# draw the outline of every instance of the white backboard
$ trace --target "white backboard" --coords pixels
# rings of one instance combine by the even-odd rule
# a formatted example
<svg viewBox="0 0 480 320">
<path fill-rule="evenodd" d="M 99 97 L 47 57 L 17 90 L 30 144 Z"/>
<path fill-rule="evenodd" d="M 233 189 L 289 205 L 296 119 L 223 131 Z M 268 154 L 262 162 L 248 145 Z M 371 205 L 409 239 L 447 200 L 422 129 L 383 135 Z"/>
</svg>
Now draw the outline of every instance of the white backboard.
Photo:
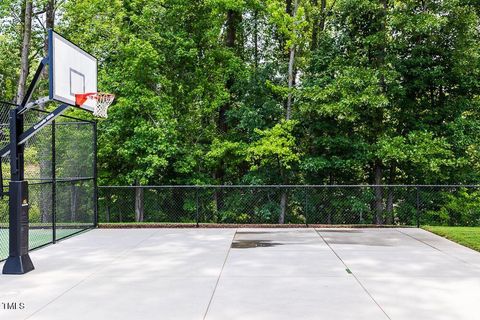
<svg viewBox="0 0 480 320">
<path fill-rule="evenodd" d="M 49 65 L 50 99 L 71 105 L 75 105 L 75 94 L 90 93 L 97 93 L 97 59 L 88 53 L 53 31 L 49 30 Z M 95 101 L 90 98 L 80 107 L 92 112 Z"/>
</svg>

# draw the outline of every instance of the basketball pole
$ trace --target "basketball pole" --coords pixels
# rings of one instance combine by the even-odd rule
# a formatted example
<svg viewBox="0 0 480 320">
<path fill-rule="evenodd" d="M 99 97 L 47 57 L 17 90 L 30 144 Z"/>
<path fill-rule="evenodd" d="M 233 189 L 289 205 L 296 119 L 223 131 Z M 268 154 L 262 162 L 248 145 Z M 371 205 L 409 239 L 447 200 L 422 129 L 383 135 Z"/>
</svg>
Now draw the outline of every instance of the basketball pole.
<svg viewBox="0 0 480 320">
<path fill-rule="evenodd" d="M 48 63 L 48 58 L 44 58 L 40 64 L 21 104 L 17 108 L 10 110 L 10 144 L 0 150 L 1 158 L 10 154 L 10 161 L 11 179 L 9 185 L 9 256 L 6 261 L 3 268 L 3 274 L 24 274 L 35 269 L 28 253 L 29 245 L 29 213 L 28 184 L 24 176 L 24 153 L 25 143 L 38 132 L 53 121 L 71 106 L 67 104 L 62 104 L 28 129 L 24 131 L 24 114 L 27 109 L 28 103 L 44 68 Z"/>
<path fill-rule="evenodd" d="M 10 110 L 10 163 L 11 179 L 9 185 L 9 256 L 6 261 L 3 268 L 3 274 L 24 274 L 35 269 L 28 252 L 29 246 L 29 210 L 28 187 L 28 182 L 24 180 L 24 143 L 19 143 L 20 138 L 23 133 L 24 127 L 24 113 L 22 112 L 30 99 L 43 70 L 47 62 L 47 59 L 43 59 L 39 66 L 22 102 L 17 108 Z"/>
<path fill-rule="evenodd" d="M 14 109 L 10 111 L 10 154 L 11 180 L 9 184 L 9 256 L 3 268 L 3 274 L 24 274 L 34 269 L 33 264 L 28 253 L 29 241 L 29 215 L 28 182 L 24 180 L 24 145 L 18 145 L 18 139 L 23 130 L 23 126 L 24 118 L 23 114 L 18 114 L 18 109 Z"/>
<path fill-rule="evenodd" d="M 94 73 L 93 79 L 96 81 L 88 87 L 95 88 L 90 94 L 96 105 L 84 109 L 92 111 L 95 116 L 107 117 L 107 109 L 114 100 L 114 94 L 101 93 L 96 90 L 97 85 L 96 80 L 98 60 L 49 28 L 48 33 L 48 56 L 43 59 L 38 67 L 22 101 L 16 108 L 10 111 L 10 144 L 0 149 L 0 157 L 4 157 L 10 154 L 10 164 L 11 176 L 8 193 L 9 199 L 9 255 L 3 267 L 3 274 L 23 274 L 35 269 L 28 253 L 29 245 L 29 210 L 28 183 L 25 179 L 24 164 L 24 155 L 25 143 L 38 132 L 51 123 L 71 106 L 78 104 L 65 97 L 65 93 L 56 94 L 54 90 L 54 83 L 55 53 L 54 44 L 58 43 L 59 48 L 68 52 L 79 53 L 84 59 L 83 63 L 90 67 L 89 71 Z M 31 127 L 25 130 L 24 125 L 24 113 L 38 104 L 43 104 L 50 101 L 64 102 Z M 49 96 L 33 102 L 29 102 L 44 69 L 49 64 Z M 72 94 L 72 72 L 75 72 L 83 77 L 83 91 L 77 91 L 85 93 L 85 76 L 70 68 L 70 98 Z M 97 174 L 95 161 L 94 180 L 94 196 L 97 197 L 97 187 L 96 182 Z M 97 213 L 97 202 L 96 198 L 94 203 L 95 217 L 95 227 L 98 222 Z M 94 126 L 95 138 L 96 143 L 96 126 Z M 95 145 L 95 158 L 97 150 Z M 2 179 L 0 169 L 0 180 Z M 4 194 L 2 190 L 0 197 Z"/>
</svg>

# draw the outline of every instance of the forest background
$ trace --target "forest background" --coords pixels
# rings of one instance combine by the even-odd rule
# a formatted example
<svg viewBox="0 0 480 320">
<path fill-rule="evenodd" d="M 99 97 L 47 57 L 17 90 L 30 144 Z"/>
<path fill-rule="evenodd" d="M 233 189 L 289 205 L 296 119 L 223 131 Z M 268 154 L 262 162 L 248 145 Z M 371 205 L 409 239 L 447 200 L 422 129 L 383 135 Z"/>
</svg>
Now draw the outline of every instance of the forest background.
<svg viewBox="0 0 480 320">
<path fill-rule="evenodd" d="M 117 97 L 107 119 L 99 122 L 99 165 L 100 185 L 237 184 L 247 185 L 280 184 L 334 185 L 353 184 L 389 185 L 398 184 L 478 184 L 480 174 L 480 0 L 266 0 L 3 0 L 0 4 L 0 98 L 13 103 L 20 100 L 39 60 L 47 54 L 46 31 L 51 27 L 99 59 L 99 86 L 102 91 L 115 93 Z M 389 195 L 376 188 L 373 207 L 382 206 Z M 45 80 L 38 90 L 38 97 L 47 92 Z M 86 113 L 74 109 L 73 114 L 88 117 Z"/>
</svg>

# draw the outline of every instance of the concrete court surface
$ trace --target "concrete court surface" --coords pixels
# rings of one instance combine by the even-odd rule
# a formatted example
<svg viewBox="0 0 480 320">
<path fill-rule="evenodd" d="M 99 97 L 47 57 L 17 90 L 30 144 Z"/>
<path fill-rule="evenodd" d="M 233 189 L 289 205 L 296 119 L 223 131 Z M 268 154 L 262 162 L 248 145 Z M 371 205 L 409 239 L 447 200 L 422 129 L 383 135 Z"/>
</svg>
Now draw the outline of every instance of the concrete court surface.
<svg viewBox="0 0 480 320">
<path fill-rule="evenodd" d="M 391 229 L 97 229 L 30 253 L 37 270 L 22 276 L 0 275 L 0 319 L 43 319 L 47 320 L 66 319 L 259 319 L 436 319 L 480 319 L 480 254 L 420 229 Z M 16 303 L 16 310 L 5 308 L 6 304 Z"/>
</svg>

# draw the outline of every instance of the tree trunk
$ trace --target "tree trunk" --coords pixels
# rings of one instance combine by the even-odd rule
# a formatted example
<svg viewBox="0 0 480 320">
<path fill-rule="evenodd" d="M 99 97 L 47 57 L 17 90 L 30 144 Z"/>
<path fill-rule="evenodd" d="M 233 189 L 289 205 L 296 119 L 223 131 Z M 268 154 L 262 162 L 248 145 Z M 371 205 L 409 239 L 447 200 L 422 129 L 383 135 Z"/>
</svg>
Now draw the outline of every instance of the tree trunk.
<svg viewBox="0 0 480 320">
<path fill-rule="evenodd" d="M 255 9 L 254 14 L 254 60 L 255 72 L 255 76 L 258 69 L 259 58 L 258 49 L 258 10 Z"/>
<path fill-rule="evenodd" d="M 394 194 L 395 190 L 393 187 L 389 187 L 388 190 L 386 209 L 386 224 L 391 225 L 393 224 L 394 220 L 393 214 Z M 394 163 L 392 163 L 390 167 L 389 177 L 388 184 L 392 186 L 395 182 L 395 173 L 396 167 Z"/>
<path fill-rule="evenodd" d="M 46 4 L 45 5 L 45 13 L 46 17 L 45 24 L 46 29 L 53 29 L 55 24 L 54 22 L 55 20 L 55 0 L 47 0 Z M 46 57 L 48 54 L 48 37 L 45 37 L 44 44 L 44 53 Z"/>
<path fill-rule="evenodd" d="M 287 190 L 285 189 L 283 189 L 281 194 L 280 209 L 280 214 L 278 223 L 280 224 L 284 224 L 285 223 L 285 219 L 287 207 Z"/>
<path fill-rule="evenodd" d="M 144 220 L 144 189 L 138 186 L 135 189 L 135 221 L 138 222 L 143 222 Z"/>
<path fill-rule="evenodd" d="M 295 76 L 294 68 L 295 58 L 295 52 L 296 46 L 294 42 L 290 47 L 289 52 L 288 75 L 288 93 L 286 109 L 286 120 L 290 120 L 291 116 L 291 110 L 293 101 L 293 93 L 292 91 L 294 86 Z M 298 8 L 298 0 L 295 0 L 293 11 L 290 15 L 295 16 Z"/>
<path fill-rule="evenodd" d="M 106 208 L 106 223 L 110 223 L 110 209 L 111 199 L 111 195 L 108 189 L 107 188 L 108 192 L 107 190 L 108 193 L 105 198 Z"/>
<path fill-rule="evenodd" d="M 388 190 L 387 200 L 386 207 L 386 219 L 385 223 L 388 225 L 392 225 L 393 223 L 393 211 L 394 193 L 394 189 L 391 187 L 389 187 Z"/>
<path fill-rule="evenodd" d="M 76 222 L 77 215 L 78 199 L 78 187 L 74 184 L 72 184 L 71 187 L 71 206 L 70 210 L 71 218 L 71 222 Z"/>
<path fill-rule="evenodd" d="M 313 20 L 312 32 L 311 45 L 311 51 L 315 51 L 318 47 L 318 36 L 320 32 L 324 31 L 325 27 L 326 15 L 326 0 L 321 0 L 320 5 L 320 10 L 319 14 L 315 15 L 315 16 Z M 312 6 L 317 8 L 318 4 L 318 0 L 312 0 Z"/>
<path fill-rule="evenodd" d="M 323 199 L 325 200 L 327 204 L 325 207 L 326 207 L 328 211 L 326 223 L 330 225 L 331 223 L 332 225 L 332 208 L 334 207 L 331 202 L 331 199 L 334 199 L 334 189 L 332 188 L 324 188 L 326 195 Z M 335 183 L 334 175 L 330 171 L 329 176 L 329 185 L 334 185 Z M 328 194 L 331 192 L 333 194 Z"/>
<path fill-rule="evenodd" d="M 384 41 L 382 43 L 380 51 L 381 51 L 379 56 L 378 63 L 378 68 L 382 68 L 384 64 L 386 52 L 386 43 L 387 39 L 388 38 L 384 37 Z M 388 4 L 388 0 L 380 0 L 381 5 L 382 3 L 383 9 L 383 15 L 384 17 L 382 21 L 382 31 L 386 33 L 386 24 L 387 14 Z M 380 86 L 383 93 L 386 93 L 387 90 L 386 85 L 385 76 L 382 71 L 380 79 Z"/>
<path fill-rule="evenodd" d="M 377 159 L 374 163 L 374 183 L 376 186 L 374 187 L 375 199 L 374 205 L 376 217 L 376 224 L 383 224 L 383 191 L 381 186 L 383 177 L 383 170 L 381 160 Z M 386 51 L 386 36 L 384 40 L 380 45 L 378 58 L 374 59 L 373 64 L 380 72 L 382 70 L 384 63 Z M 384 114 L 383 110 L 379 110 L 372 121 L 372 125 L 377 128 L 376 133 L 376 137 L 381 136 L 384 130 L 383 118 Z M 382 32 L 385 32 L 386 28 L 386 20 L 388 4 L 388 0 L 380 0 L 384 10 L 383 11 L 384 17 L 382 21 Z M 380 88 L 383 94 L 387 92 L 385 77 L 382 71 L 381 73 L 379 83 Z"/>
<path fill-rule="evenodd" d="M 20 76 L 19 76 L 16 103 L 20 104 L 24 98 L 26 87 L 26 83 L 29 71 L 29 55 L 31 43 L 32 20 L 33 2 L 32 0 L 26 0 L 25 3 L 24 19 L 23 24 L 23 37 L 21 51 Z"/>
<path fill-rule="evenodd" d="M 292 16 L 292 0 L 286 0 L 286 13 Z"/>
<path fill-rule="evenodd" d="M 292 48 L 290 48 L 290 54 L 288 68 L 288 93 L 286 111 L 286 120 L 290 120 L 291 119 L 291 115 L 292 101 L 293 100 L 292 93 L 293 88 L 294 84 L 294 69 L 295 49 L 295 45 L 292 45 Z"/>
<path fill-rule="evenodd" d="M 234 10 L 227 10 L 227 18 L 226 25 L 227 27 L 225 41 L 225 46 L 233 51 L 236 46 L 237 32 L 237 28 L 242 18 L 241 13 Z M 217 128 L 219 133 L 223 134 L 227 133 L 228 129 L 227 119 L 226 119 L 228 111 L 231 107 L 230 97 L 219 109 L 217 124 Z M 224 161 L 220 161 L 215 170 L 214 177 L 218 184 L 223 184 L 225 179 Z M 223 200 L 221 192 L 215 189 L 214 199 L 217 209 L 223 207 Z M 230 73 L 226 82 L 225 86 L 231 97 L 231 91 L 235 82 L 234 75 Z"/>
<path fill-rule="evenodd" d="M 289 50 L 288 73 L 288 93 L 286 107 L 286 120 L 291 120 L 291 111 L 293 102 L 293 98 L 292 91 L 295 85 L 295 71 L 294 67 L 295 57 L 295 44 L 292 44 Z M 281 196 L 279 224 L 284 224 L 287 207 L 288 205 L 287 200 L 288 202 L 287 190 L 283 188 Z M 294 5 L 292 10 L 292 0 L 286 0 L 286 12 L 292 16 L 295 16 L 298 8 L 298 0 L 295 0 Z M 282 181 L 284 181 L 284 184 L 288 184 L 287 179 L 281 168 Z"/>
<path fill-rule="evenodd" d="M 374 205 L 376 216 L 376 224 L 380 225 L 383 224 L 383 192 L 381 184 L 382 184 L 382 180 L 383 172 L 381 164 L 377 161 L 374 165 L 374 194 L 375 196 Z"/>
<path fill-rule="evenodd" d="M 46 4 L 46 26 L 47 30 L 49 29 L 53 29 L 55 24 L 55 0 L 48 0 Z"/>
<path fill-rule="evenodd" d="M 320 14 L 319 31 L 321 32 L 325 30 L 326 16 L 327 12 L 326 11 L 326 0 L 321 0 L 321 9 Z"/>
<path fill-rule="evenodd" d="M 46 29 L 53 29 L 55 25 L 55 0 L 48 0 L 45 4 L 45 13 L 46 17 L 45 24 Z M 48 56 L 48 36 L 46 36 L 44 40 L 44 57 Z M 46 79 L 47 77 L 48 79 L 48 71 L 45 69 L 43 72 L 42 77 Z"/>
<path fill-rule="evenodd" d="M 241 19 L 241 14 L 234 10 L 227 10 L 227 18 L 226 25 L 227 27 L 225 41 L 225 46 L 230 49 L 234 50 L 236 45 L 237 31 L 237 27 Z M 218 118 L 217 125 L 218 130 L 222 133 L 226 133 L 228 129 L 226 118 L 226 115 L 231 105 L 231 101 L 227 100 L 219 109 L 219 114 Z M 230 74 L 226 82 L 226 90 L 230 93 L 232 88 L 234 84 L 234 78 L 233 74 Z"/>
<path fill-rule="evenodd" d="M 311 51 L 315 51 L 317 49 L 318 43 L 318 29 L 319 17 L 316 13 L 313 19 L 312 30 L 311 42 L 310 49 Z M 311 3 L 313 8 L 316 8 L 318 5 L 318 0 L 312 0 Z"/>
</svg>

